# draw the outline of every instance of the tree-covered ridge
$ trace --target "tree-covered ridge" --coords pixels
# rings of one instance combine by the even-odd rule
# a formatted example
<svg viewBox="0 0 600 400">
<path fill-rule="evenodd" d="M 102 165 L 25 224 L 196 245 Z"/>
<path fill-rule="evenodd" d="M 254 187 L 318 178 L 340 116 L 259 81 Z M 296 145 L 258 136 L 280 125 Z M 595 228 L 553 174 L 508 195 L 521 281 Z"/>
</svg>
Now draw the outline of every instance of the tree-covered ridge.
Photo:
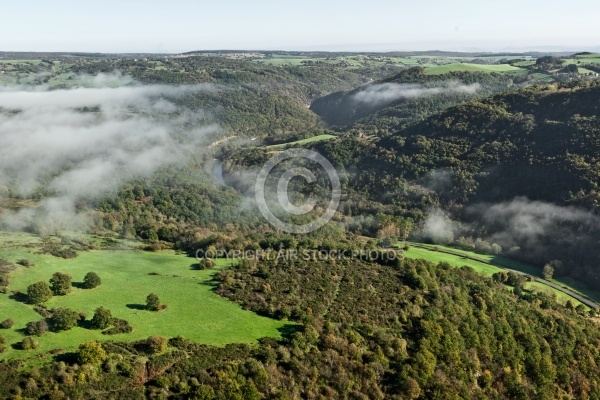
<svg viewBox="0 0 600 400">
<path fill-rule="evenodd" d="M 310 108 L 327 123 L 339 127 L 352 127 L 360 132 L 382 136 L 424 119 L 432 114 L 463 102 L 508 90 L 513 86 L 513 81 L 505 75 L 467 72 L 455 72 L 439 75 L 426 75 L 424 67 L 414 67 L 385 78 L 348 91 L 336 92 L 315 100 Z M 392 96 L 377 101 L 378 97 L 368 96 L 369 101 L 359 101 L 361 94 L 374 88 L 383 88 L 385 93 L 374 93 Z M 458 85 L 472 85 L 473 90 L 463 91 L 441 90 L 441 88 L 449 89 Z M 408 93 L 400 94 L 403 89 L 414 91 Z M 431 89 L 419 93 L 417 89 Z"/>
<path fill-rule="evenodd" d="M 90 74 L 119 72 L 145 84 L 166 84 L 175 85 L 205 83 L 215 84 L 221 89 L 217 96 L 191 96 L 183 103 L 193 109 L 208 109 L 215 113 L 220 123 L 231 132 L 262 137 L 273 137 L 286 132 L 300 132 L 318 127 L 318 118 L 306 108 L 315 99 L 331 92 L 342 89 L 346 90 L 362 84 L 372 77 L 380 78 L 398 69 L 364 67 L 356 70 L 348 70 L 331 65 L 297 66 L 275 67 L 219 57 L 197 57 L 139 60 L 113 60 L 109 59 L 90 62 L 76 61 L 68 68 L 71 72 Z"/>
</svg>

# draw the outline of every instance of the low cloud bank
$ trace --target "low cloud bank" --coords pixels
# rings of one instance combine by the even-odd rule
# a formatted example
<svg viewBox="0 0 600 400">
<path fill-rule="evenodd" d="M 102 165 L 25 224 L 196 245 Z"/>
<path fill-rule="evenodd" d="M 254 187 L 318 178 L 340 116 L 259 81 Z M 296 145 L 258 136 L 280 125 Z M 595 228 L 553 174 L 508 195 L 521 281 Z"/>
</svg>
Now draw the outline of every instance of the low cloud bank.
<svg viewBox="0 0 600 400">
<path fill-rule="evenodd" d="M 475 94 L 481 89 L 481 85 L 477 83 L 468 85 L 465 85 L 455 81 L 448 81 L 436 87 L 429 87 L 419 84 L 411 84 L 385 83 L 369 85 L 363 90 L 353 95 L 353 100 L 358 103 L 368 104 L 374 106 L 379 106 L 391 103 L 400 99 L 412 99 L 434 95 L 445 95 L 464 94 L 471 95 Z"/>
<path fill-rule="evenodd" d="M 218 130 L 218 126 L 208 123 L 207 115 L 201 111 L 191 111 L 177 105 L 176 99 L 189 94 L 216 90 L 211 85 L 169 86 L 155 85 L 147 86 L 101 87 L 130 82 L 128 78 L 104 75 L 90 80 L 93 87 L 55 90 L 49 90 L 45 87 L 21 88 L 0 88 L 0 203 L 10 196 L 35 197 L 42 194 L 43 199 L 33 207 L 1 212 L 0 227 L 20 229 L 33 225 L 42 226 L 50 230 L 79 228 L 87 223 L 83 214 L 77 212 L 78 202 L 115 191 L 128 180 L 149 176 L 162 167 L 183 162 L 190 159 Z"/>
</svg>

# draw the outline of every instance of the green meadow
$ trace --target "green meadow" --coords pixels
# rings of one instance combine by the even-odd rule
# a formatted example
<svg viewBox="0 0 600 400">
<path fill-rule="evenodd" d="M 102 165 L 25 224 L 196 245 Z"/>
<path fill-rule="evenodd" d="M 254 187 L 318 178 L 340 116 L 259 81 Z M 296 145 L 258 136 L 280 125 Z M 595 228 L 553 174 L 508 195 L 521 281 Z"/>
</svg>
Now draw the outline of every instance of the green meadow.
<svg viewBox="0 0 600 400">
<path fill-rule="evenodd" d="M 492 65 L 480 64 L 456 63 L 454 64 L 449 64 L 437 66 L 433 66 L 426 69 L 425 73 L 431 75 L 436 75 L 445 74 L 451 72 L 467 71 L 474 72 L 486 72 L 490 73 L 494 72 L 499 73 L 515 73 L 526 72 L 522 69 L 508 64 L 496 64 Z"/>
<path fill-rule="evenodd" d="M 48 281 L 54 272 L 68 273 L 72 276 L 74 285 L 72 292 L 65 296 L 55 296 L 46 303 L 47 307 L 65 307 L 87 313 L 89 321 L 97 307 L 102 306 L 111 310 L 113 316 L 129 321 L 134 330 L 130 334 L 104 335 L 99 331 L 77 327 L 65 332 L 49 332 L 39 338 L 40 348 L 36 351 L 17 350 L 10 347 L 0 358 L 15 358 L 56 349 L 74 350 L 81 342 L 92 340 L 132 341 L 155 335 L 170 337 L 181 335 L 196 342 L 213 345 L 224 345 L 230 343 L 251 343 L 264 336 L 279 337 L 286 323 L 257 315 L 214 293 L 212 278 L 217 269 L 231 264 L 225 260 L 218 260 L 216 270 L 196 270 L 195 259 L 169 251 L 159 252 L 145 252 L 133 250 L 104 250 L 81 252 L 77 258 L 66 260 L 49 255 L 36 254 L 36 245 L 30 248 L 5 246 L 0 239 L 0 258 L 13 262 L 26 258 L 35 264 L 31 267 L 20 266 L 10 274 L 9 291 L 26 292 L 28 285 L 38 281 Z M 0 295 L 0 321 L 11 317 L 15 323 L 12 328 L 0 330 L 11 345 L 25 338 L 23 330 L 28 322 L 43 319 L 30 305 L 16 300 L 9 293 Z M 160 313 L 144 310 L 146 296 L 151 292 L 156 293 L 167 308 Z M 91 271 L 96 272 L 102 280 L 102 285 L 94 289 L 83 289 L 78 287 L 86 273 Z"/>
</svg>

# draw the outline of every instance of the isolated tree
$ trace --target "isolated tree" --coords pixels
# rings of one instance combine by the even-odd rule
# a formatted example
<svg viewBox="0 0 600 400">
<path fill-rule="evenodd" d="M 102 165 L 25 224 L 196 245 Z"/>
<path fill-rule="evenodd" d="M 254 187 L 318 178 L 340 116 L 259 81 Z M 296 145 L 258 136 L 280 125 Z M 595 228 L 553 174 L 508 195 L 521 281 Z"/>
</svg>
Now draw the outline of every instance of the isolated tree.
<svg viewBox="0 0 600 400">
<path fill-rule="evenodd" d="M 52 316 L 50 320 L 54 331 L 59 331 L 68 330 L 76 326 L 79 320 L 79 313 L 73 310 L 66 308 L 56 308 L 51 310 Z"/>
<path fill-rule="evenodd" d="M 551 280 L 553 276 L 554 272 L 554 268 L 550 264 L 546 264 L 543 268 L 543 278 L 547 280 Z"/>
<path fill-rule="evenodd" d="M 17 261 L 17 265 L 18 264 L 25 267 L 31 267 L 32 265 L 32 264 L 29 260 L 25 259 L 20 259 L 22 260 Z"/>
<path fill-rule="evenodd" d="M 102 363 L 108 357 L 106 352 L 98 341 L 91 341 L 89 342 L 82 343 L 79 347 L 77 355 L 80 364 L 91 364 L 96 365 Z"/>
<path fill-rule="evenodd" d="M 90 289 L 98 287 L 101 283 L 101 280 L 99 276 L 94 272 L 89 272 L 85 275 L 83 283 L 83 287 L 87 289 Z"/>
<path fill-rule="evenodd" d="M 5 329 L 11 329 L 14 324 L 14 322 L 12 318 L 7 318 L 9 319 L 6 319 L 0 323 L 0 326 Z"/>
<path fill-rule="evenodd" d="M 154 311 L 158 311 L 161 309 L 161 305 L 159 297 L 156 294 L 152 293 L 147 296 L 146 301 L 146 306 L 148 310 Z"/>
<path fill-rule="evenodd" d="M 21 349 L 26 350 L 31 350 L 39 348 L 39 343 L 35 338 L 31 337 L 28 336 L 23 339 L 21 343 Z"/>
<path fill-rule="evenodd" d="M 27 333 L 30 335 L 41 336 L 47 332 L 48 332 L 49 328 L 49 327 L 46 321 L 42 320 L 40 321 L 34 321 L 27 323 L 26 328 Z"/>
<path fill-rule="evenodd" d="M 71 290 L 71 281 L 72 277 L 70 275 L 61 273 L 59 272 L 55 272 L 50 280 L 50 286 L 52 291 L 54 295 L 60 295 L 60 296 L 68 294 Z"/>
<path fill-rule="evenodd" d="M 91 325 L 92 329 L 105 329 L 111 326 L 113 322 L 113 318 L 110 310 L 103 307 L 98 307 L 95 311 L 94 315 L 91 321 Z"/>
<path fill-rule="evenodd" d="M 52 297 L 53 293 L 49 286 L 46 282 L 40 281 L 29 286 L 27 290 L 28 297 L 29 303 L 34 304 L 40 304 L 47 301 Z"/>
</svg>

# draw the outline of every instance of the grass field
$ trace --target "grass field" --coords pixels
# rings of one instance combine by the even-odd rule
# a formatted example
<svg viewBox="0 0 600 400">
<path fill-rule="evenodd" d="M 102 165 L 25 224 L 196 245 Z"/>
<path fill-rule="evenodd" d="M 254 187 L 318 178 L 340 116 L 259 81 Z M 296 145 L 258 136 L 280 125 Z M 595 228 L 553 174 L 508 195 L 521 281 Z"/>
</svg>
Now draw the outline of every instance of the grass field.
<svg viewBox="0 0 600 400">
<path fill-rule="evenodd" d="M 503 271 L 502 268 L 473 260 L 456 255 L 444 253 L 418 247 L 411 246 L 409 250 L 403 253 L 405 257 L 413 259 L 423 259 L 434 263 L 445 262 L 455 267 L 468 266 L 472 268 L 477 272 L 487 276 L 491 276 L 497 272 Z M 466 255 L 480 258 L 487 261 L 492 261 L 512 269 L 518 270 L 536 276 L 539 274 L 539 269 L 507 258 L 481 254 L 468 251 L 459 250 L 444 246 L 434 246 L 443 249 L 447 249 L 460 252 Z M 571 300 L 575 305 L 582 304 L 578 300 L 558 290 L 539 282 L 526 282 L 525 289 L 533 289 L 556 295 L 557 301 L 564 304 L 567 300 Z M 564 282 L 553 280 L 555 283 L 569 287 L 569 289 L 589 295 L 576 287 L 568 285 Z"/>
<path fill-rule="evenodd" d="M 6 60 L 0 59 L 0 63 L 22 64 L 38 64 L 42 62 L 41 60 Z"/>
<path fill-rule="evenodd" d="M 585 68 L 579 67 L 578 68 L 578 73 L 583 74 L 596 74 L 596 72 Z"/>
<path fill-rule="evenodd" d="M 323 134 L 305 139 L 302 139 L 297 141 L 286 143 L 274 145 L 266 146 L 267 148 L 272 149 L 283 148 L 288 146 L 297 145 L 302 145 L 310 143 L 333 139 L 337 137 L 334 135 L 327 134 Z"/>
<path fill-rule="evenodd" d="M 66 296 L 55 296 L 45 304 L 49 307 L 66 307 L 87 313 L 90 319 L 96 307 L 103 306 L 112 311 L 113 316 L 128 320 L 135 330 L 131 334 L 103 335 L 98 331 L 78 327 L 65 332 L 56 333 L 50 332 L 39 338 L 40 348 L 36 353 L 58 348 L 69 350 L 76 348 L 81 342 L 91 340 L 107 340 L 128 341 L 140 339 L 153 335 L 172 337 L 180 335 L 201 343 L 216 345 L 238 342 L 251 343 L 264 336 L 278 337 L 286 322 L 279 321 L 259 316 L 214 293 L 211 278 L 215 271 L 194 270 L 192 266 L 196 260 L 173 252 L 151 253 L 131 250 L 117 251 L 97 251 L 83 252 L 75 259 L 65 260 L 48 255 L 35 254 L 33 249 L 1 247 L 0 258 L 14 262 L 25 257 L 34 263 L 34 267 L 20 267 L 10 274 L 9 290 L 26 291 L 27 286 L 40 280 L 48 281 L 54 272 L 60 271 L 72 275 L 74 283 L 81 282 L 87 272 L 94 271 L 102 278 L 102 285 L 95 289 L 75 289 Z M 28 322 L 42 319 L 30 306 L 0 294 L 0 320 L 11 317 L 15 322 L 13 328 L 0 331 L 13 344 L 23 339 L 24 335 L 21 331 Z M 168 308 L 161 312 L 152 312 L 141 309 L 147 295 L 153 291 Z M 33 351 L 23 351 L 10 348 L 0 358 L 14 358 L 32 355 Z M 227 261 L 219 260 L 219 267 L 227 265 Z"/>
<path fill-rule="evenodd" d="M 425 73 L 429 75 L 437 75 L 460 71 L 481 72 L 486 72 L 491 73 L 495 72 L 500 73 L 505 73 L 512 72 L 510 73 L 524 72 L 523 69 L 506 64 L 489 65 L 481 64 L 455 63 L 457 64 L 450 64 L 430 67 L 426 69 Z"/>
<path fill-rule="evenodd" d="M 526 61 L 522 61 L 516 62 L 512 65 L 519 67 L 527 67 L 532 66 L 536 64 L 536 61 L 534 60 L 530 60 Z"/>
<path fill-rule="evenodd" d="M 592 64 L 591 63 L 595 64 L 600 63 L 600 54 L 589 54 L 585 55 L 580 55 L 573 58 L 571 58 L 565 59 L 565 63 L 568 64 L 576 64 L 580 62 L 584 64 L 588 63 Z"/>
</svg>

